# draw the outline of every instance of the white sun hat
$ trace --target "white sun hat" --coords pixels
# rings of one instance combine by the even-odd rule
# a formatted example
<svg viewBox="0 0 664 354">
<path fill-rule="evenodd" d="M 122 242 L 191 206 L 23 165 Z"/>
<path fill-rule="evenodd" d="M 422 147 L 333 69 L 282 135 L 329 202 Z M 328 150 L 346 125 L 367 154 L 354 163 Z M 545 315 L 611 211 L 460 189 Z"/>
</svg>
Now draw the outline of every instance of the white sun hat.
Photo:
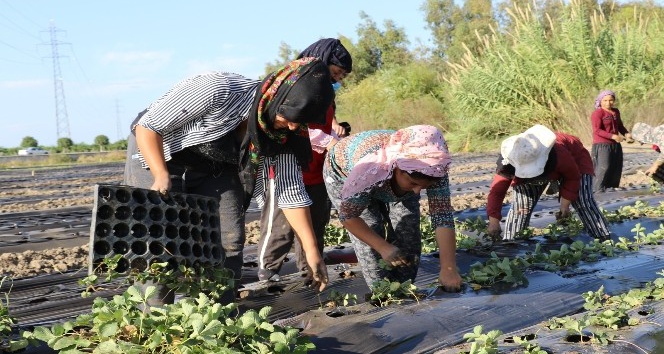
<svg viewBox="0 0 664 354">
<path fill-rule="evenodd" d="M 523 133 L 508 138 L 503 141 L 501 145 L 501 154 L 503 158 L 503 164 L 511 164 L 515 169 L 515 176 L 521 178 L 532 178 L 540 175 L 544 172 L 544 168 L 548 159 L 549 154 L 556 140 L 556 134 L 545 126 L 539 124 L 530 128 Z"/>
</svg>

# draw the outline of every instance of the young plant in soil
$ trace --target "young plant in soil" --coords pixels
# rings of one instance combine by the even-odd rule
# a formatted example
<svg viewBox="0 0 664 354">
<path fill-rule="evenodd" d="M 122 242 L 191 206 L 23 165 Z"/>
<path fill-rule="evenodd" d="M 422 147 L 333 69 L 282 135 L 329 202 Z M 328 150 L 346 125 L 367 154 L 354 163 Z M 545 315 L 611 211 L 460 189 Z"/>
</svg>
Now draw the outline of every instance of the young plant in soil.
<svg viewBox="0 0 664 354">
<path fill-rule="evenodd" d="M 511 260 L 507 257 L 500 259 L 495 252 L 491 252 L 491 258 L 483 263 L 478 262 L 471 265 L 469 272 L 465 277 L 465 281 L 469 283 L 474 290 L 478 290 L 482 288 L 492 286 L 499 282 L 509 283 L 513 286 L 528 285 L 528 280 L 522 271 L 530 265 L 527 261 L 520 257 L 516 257 Z"/>
<path fill-rule="evenodd" d="M 400 304 L 409 299 L 413 299 L 417 301 L 425 295 L 417 293 L 417 287 L 409 280 L 402 283 L 394 281 L 393 282 L 386 278 L 379 280 L 373 283 L 371 288 L 372 292 L 368 300 L 372 304 L 379 307 L 384 307 L 393 304 Z"/>
<path fill-rule="evenodd" d="M 29 343 L 26 339 L 22 338 L 17 339 L 12 337 L 13 331 L 11 327 L 17 325 L 15 318 L 11 317 L 9 311 L 9 292 L 11 292 L 11 286 L 9 291 L 4 293 L 4 301 L 0 301 L 0 352 L 11 352 L 18 351 L 27 347 Z M 11 279 L 7 277 L 3 277 L 0 281 L 0 288 L 7 280 L 11 281 Z"/>
<path fill-rule="evenodd" d="M 368 301 L 375 306 L 382 307 L 392 304 L 400 304 L 409 299 L 414 299 L 418 301 L 426 295 L 417 292 L 418 288 L 409 280 L 403 282 L 391 281 L 387 278 L 384 279 L 375 281 L 371 287 L 371 294 L 367 294 L 366 299 Z M 380 268 L 388 270 L 393 268 L 383 260 L 381 259 L 378 264 Z"/>
<path fill-rule="evenodd" d="M 215 300 L 219 300 L 224 292 L 232 289 L 234 281 L 230 270 L 211 266 L 207 267 L 200 266 L 196 268 L 179 265 L 177 269 L 171 269 L 167 263 L 153 263 L 143 273 L 133 270 L 127 274 L 119 273 L 115 270 L 121 257 L 117 254 L 114 258 L 107 258 L 99 265 L 93 273 L 78 282 L 87 288 L 82 294 L 84 298 L 90 296 L 92 292 L 100 290 L 102 286 L 98 284 L 100 280 L 100 275 L 104 276 L 103 281 L 107 283 L 124 276 L 125 284 L 134 282 L 141 283 L 152 282 L 164 285 L 175 292 L 185 294 L 191 297 L 197 297 L 199 293 L 203 293 Z"/>
<path fill-rule="evenodd" d="M 493 330 L 483 334 L 483 325 L 474 326 L 473 332 L 464 334 L 463 338 L 468 342 L 471 343 L 470 351 L 461 353 L 474 354 L 498 354 L 498 337 L 502 335 L 501 330 Z"/>
<path fill-rule="evenodd" d="M 331 290 L 328 295 L 327 301 L 325 305 L 326 307 L 330 307 L 332 308 L 336 307 L 353 305 L 357 304 L 357 295 L 353 294 L 346 293 L 342 293 L 335 290 Z"/>
<path fill-rule="evenodd" d="M 251 309 L 238 317 L 230 316 L 237 308 L 236 304 L 223 305 L 216 303 L 204 294 L 199 294 L 197 298 L 187 298 L 163 307 L 151 307 L 147 305 L 148 299 L 155 296 L 156 290 L 154 286 L 148 286 L 143 294 L 138 286 L 131 286 L 123 294 L 114 296 L 111 300 L 95 298 L 91 314 L 81 315 L 73 321 L 48 327 L 38 326 L 31 332 L 24 332 L 24 337 L 31 341 L 40 340 L 61 353 L 163 353 L 303 353 L 316 348 L 306 337 L 300 337 L 298 329 L 273 325 L 266 321 L 271 308 L 266 307 L 257 312 Z"/>
<path fill-rule="evenodd" d="M 661 301 L 664 297 L 664 278 L 659 277 L 655 281 L 647 283 L 642 289 L 632 289 L 626 293 L 613 296 L 606 295 L 602 286 L 595 292 L 590 291 L 583 294 L 585 300 L 584 307 L 588 312 L 578 319 L 574 317 L 552 318 L 547 326 L 551 329 L 562 328 L 575 335 L 581 340 L 587 339 L 591 342 L 606 345 L 612 342 L 622 342 L 633 346 L 646 353 L 644 349 L 634 343 L 616 338 L 614 331 L 626 326 L 635 326 L 641 323 L 648 323 L 658 326 L 662 326 L 657 323 L 644 321 L 629 316 L 629 311 L 642 307 L 650 301 Z M 664 270 L 657 274 L 664 276 Z"/>
<path fill-rule="evenodd" d="M 343 244 L 343 243 L 350 242 L 350 238 L 346 229 L 342 227 L 338 227 L 328 223 L 325 227 L 324 240 L 324 246 L 333 246 Z"/>
<path fill-rule="evenodd" d="M 549 354 L 549 352 L 548 352 L 535 343 L 533 343 L 529 340 L 528 339 L 523 337 L 522 337 L 517 336 L 513 337 L 514 342 L 520 346 L 523 350 L 523 354 Z"/>
<path fill-rule="evenodd" d="M 151 281 L 165 285 L 175 291 L 189 295 L 176 303 L 160 307 L 148 305 L 148 300 L 156 295 L 156 287 L 147 286 L 143 294 L 138 286 L 130 286 L 123 294 L 114 296 L 111 300 L 95 298 L 91 314 L 83 314 L 72 321 L 50 327 L 36 327 L 33 332 L 24 332 L 23 337 L 30 341 L 42 341 L 52 348 L 63 353 L 201 353 L 205 352 L 224 353 L 304 353 L 315 348 L 308 338 L 299 336 L 299 329 L 271 325 L 267 320 L 271 307 L 265 307 L 258 312 L 250 310 L 238 316 L 236 304 L 221 305 L 217 301 L 226 290 L 233 286 L 231 272 L 225 269 L 216 270 L 187 268 L 169 269 L 166 263 L 154 263 L 144 272 L 132 272 L 128 274 L 120 274 L 115 271 L 118 259 L 108 259 L 98 266 L 106 272 L 105 280 L 109 281 L 124 275 L 127 282 L 142 282 Z M 98 287 L 99 276 L 94 274 L 83 280 L 88 287 L 87 296 Z"/>
</svg>

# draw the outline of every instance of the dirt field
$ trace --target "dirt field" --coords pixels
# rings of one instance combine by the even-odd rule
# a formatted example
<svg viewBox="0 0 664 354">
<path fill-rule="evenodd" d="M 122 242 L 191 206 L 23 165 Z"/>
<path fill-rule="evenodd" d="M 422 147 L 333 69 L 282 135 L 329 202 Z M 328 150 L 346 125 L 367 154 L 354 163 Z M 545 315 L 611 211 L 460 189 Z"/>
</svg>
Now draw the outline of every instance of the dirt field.
<svg viewBox="0 0 664 354">
<path fill-rule="evenodd" d="M 45 211 L 76 206 L 93 207 L 93 188 L 96 183 L 120 183 L 122 179 L 122 164 L 114 164 L 100 169 L 92 168 L 83 172 L 80 167 L 60 168 L 53 170 L 17 170 L 0 172 L 0 215 L 8 216 L 14 213 Z M 4 253 L 0 255 L 0 268 L 3 274 L 14 277 L 24 277 L 83 268 L 88 264 L 88 245 L 65 248 L 61 247 L 37 251 L 30 250 L 19 253 Z M 485 206 L 488 189 L 495 167 L 495 159 L 484 156 L 462 156 L 457 158 L 450 172 L 450 181 L 453 193 L 452 202 L 455 210 L 460 210 Z M 649 183 L 649 179 L 637 169 L 623 176 L 621 186 L 627 187 Z M 257 220 L 246 224 L 247 244 L 256 244 L 260 235 Z M 455 186 L 475 185 L 477 192 L 472 189 L 454 193 Z M 256 220 L 259 215 L 255 212 L 248 216 L 248 220 Z M 333 216 L 332 224 L 340 225 Z M 626 153 L 626 162 L 630 155 Z M 425 210 L 427 204 L 422 203 Z M 649 167 L 645 165 L 640 170 Z M 13 234 L 21 236 L 20 232 Z M 506 200 L 510 198 L 509 193 Z"/>
</svg>

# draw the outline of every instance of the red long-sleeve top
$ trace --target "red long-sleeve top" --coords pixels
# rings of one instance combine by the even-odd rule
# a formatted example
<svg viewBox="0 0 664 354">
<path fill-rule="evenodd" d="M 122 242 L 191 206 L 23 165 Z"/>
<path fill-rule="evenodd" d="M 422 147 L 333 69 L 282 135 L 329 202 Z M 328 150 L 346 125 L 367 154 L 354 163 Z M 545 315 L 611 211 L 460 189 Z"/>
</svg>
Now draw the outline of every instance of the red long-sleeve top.
<svg viewBox="0 0 664 354">
<path fill-rule="evenodd" d="M 602 108 L 598 108 L 591 114 L 591 123 L 593 131 L 593 144 L 607 144 L 618 143 L 612 139 L 612 135 L 622 134 L 624 135 L 628 133 L 628 131 L 625 127 L 621 119 L 620 111 L 616 108 L 612 108 L 611 112 L 607 111 Z"/>
<path fill-rule="evenodd" d="M 312 160 L 308 166 L 308 170 L 302 172 L 304 184 L 308 186 L 325 183 L 324 182 L 322 171 L 325 158 L 326 152 L 320 153 L 312 150 Z M 332 103 L 326 113 L 326 119 L 325 124 L 318 124 L 312 123 L 307 126 L 311 129 L 320 129 L 326 134 L 331 134 L 332 128 L 332 122 L 335 115 L 335 107 Z"/>
<path fill-rule="evenodd" d="M 553 147 L 553 152 L 556 156 L 556 165 L 547 173 L 546 180 L 558 180 L 561 182 L 560 189 L 560 196 L 571 201 L 575 201 L 578 197 L 582 174 L 587 174 L 594 175 L 594 169 L 591 157 L 588 151 L 583 145 L 579 138 L 565 133 L 556 132 L 556 141 Z M 527 181 L 514 176 L 514 168 L 510 165 L 502 165 L 500 158 L 498 162 L 498 167 L 490 188 L 487 204 L 487 216 L 499 219 L 502 217 L 501 211 L 504 198 L 510 186 L 527 183 Z"/>
</svg>

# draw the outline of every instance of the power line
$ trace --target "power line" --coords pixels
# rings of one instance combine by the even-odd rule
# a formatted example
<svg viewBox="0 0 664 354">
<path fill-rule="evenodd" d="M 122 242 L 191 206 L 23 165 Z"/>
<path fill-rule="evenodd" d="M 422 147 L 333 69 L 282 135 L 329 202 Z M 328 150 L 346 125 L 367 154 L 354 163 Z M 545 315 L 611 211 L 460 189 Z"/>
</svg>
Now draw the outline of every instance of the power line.
<svg viewBox="0 0 664 354">
<path fill-rule="evenodd" d="M 27 35 L 38 40 L 39 40 L 39 38 L 13 21 L 8 17 L 2 14 L 0 14 L 0 17 L 4 18 L 7 22 L 14 26 L 18 31 L 22 32 Z"/>
<path fill-rule="evenodd" d="M 5 12 L 0 13 L 0 25 L 18 33 L 24 34 L 38 41 L 42 40 L 31 31 L 18 24 L 15 20 L 18 16 L 14 15 L 10 16 Z M 15 50 L 20 53 L 35 59 L 39 59 L 38 55 L 29 52 L 9 43 L 3 39 L 0 39 L 0 44 Z M 34 21 L 31 20 L 13 6 L 8 1 L 4 0 L 3 3 L 20 16 L 34 24 Z M 2 60 L 8 62 L 21 63 L 25 63 L 5 58 L 0 58 Z M 6 36 L 8 31 L 1 32 Z M 26 63 L 30 65 L 34 63 Z"/>
<path fill-rule="evenodd" d="M 30 53 L 24 51 L 19 48 L 12 45 L 8 43 L 1 40 L 0 39 L 0 44 L 2 44 L 15 50 L 21 53 L 31 57 L 33 58 L 37 58 L 36 56 Z"/>
<path fill-rule="evenodd" d="M 26 16 L 20 11 L 13 6 L 8 1 L 4 0 L 3 2 L 8 6 L 14 10 L 16 12 L 22 17 L 28 21 L 32 23 L 38 28 L 41 26 L 34 21 Z"/>
</svg>

